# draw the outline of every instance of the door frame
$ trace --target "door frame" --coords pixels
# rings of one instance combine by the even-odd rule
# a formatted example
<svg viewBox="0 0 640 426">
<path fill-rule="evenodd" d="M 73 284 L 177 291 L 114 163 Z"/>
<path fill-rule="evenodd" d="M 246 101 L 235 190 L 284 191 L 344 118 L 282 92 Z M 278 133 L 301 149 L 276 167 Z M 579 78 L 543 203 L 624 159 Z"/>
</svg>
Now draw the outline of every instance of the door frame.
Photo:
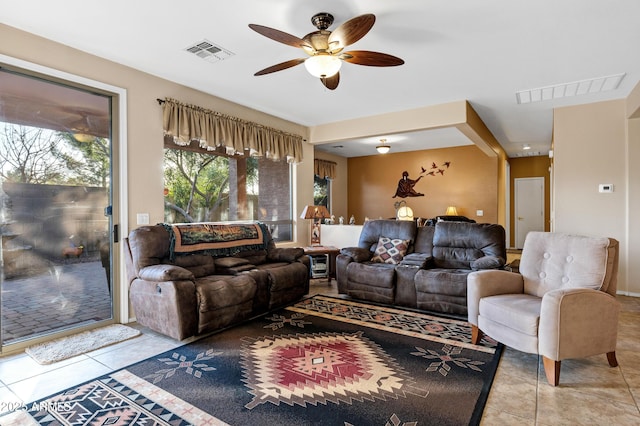
<svg viewBox="0 0 640 426">
<path fill-rule="evenodd" d="M 118 241 L 112 244 L 112 264 L 113 318 L 115 322 L 126 323 L 130 321 L 128 288 L 122 284 L 127 282 L 124 261 L 124 246 L 121 242 L 128 227 L 128 190 L 127 127 L 127 89 L 45 66 L 0 54 L 0 62 L 39 74 L 100 90 L 112 96 L 112 157 L 111 164 L 112 168 L 111 179 L 112 203 L 119 208 L 113 212 L 112 223 L 119 230 Z M 36 342 L 31 340 L 30 345 Z"/>
</svg>

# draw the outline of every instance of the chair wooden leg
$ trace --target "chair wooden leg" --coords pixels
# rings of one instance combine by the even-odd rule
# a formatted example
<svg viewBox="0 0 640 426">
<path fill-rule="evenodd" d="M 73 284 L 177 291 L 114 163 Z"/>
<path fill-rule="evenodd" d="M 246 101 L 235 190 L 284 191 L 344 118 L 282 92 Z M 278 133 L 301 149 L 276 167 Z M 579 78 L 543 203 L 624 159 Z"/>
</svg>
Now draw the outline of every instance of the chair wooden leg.
<svg viewBox="0 0 640 426">
<path fill-rule="evenodd" d="M 560 373 L 561 361 L 556 361 L 543 356 L 543 364 L 547 380 L 552 386 L 558 386 Z"/>
<path fill-rule="evenodd" d="M 472 324 L 472 335 L 471 342 L 476 345 L 479 344 L 484 335 L 484 334 L 477 326 Z"/>
<path fill-rule="evenodd" d="M 617 367 L 618 365 L 617 359 L 616 358 L 615 351 L 611 351 L 613 352 L 609 352 L 606 354 L 610 366 L 613 367 Z"/>
</svg>

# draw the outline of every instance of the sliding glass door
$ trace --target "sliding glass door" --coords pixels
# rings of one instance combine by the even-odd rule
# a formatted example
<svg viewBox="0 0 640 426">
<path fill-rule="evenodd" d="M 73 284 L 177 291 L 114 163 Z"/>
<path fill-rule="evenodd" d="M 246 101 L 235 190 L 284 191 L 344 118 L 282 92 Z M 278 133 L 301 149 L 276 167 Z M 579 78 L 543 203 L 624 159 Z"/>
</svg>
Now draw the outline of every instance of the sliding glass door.
<svg viewBox="0 0 640 426">
<path fill-rule="evenodd" d="M 112 95 L 77 84 L 2 66 L 0 72 L 0 254 L 1 275 L 0 325 L 2 349 L 67 333 L 72 329 L 87 328 L 113 321 L 112 255 Z"/>
</svg>

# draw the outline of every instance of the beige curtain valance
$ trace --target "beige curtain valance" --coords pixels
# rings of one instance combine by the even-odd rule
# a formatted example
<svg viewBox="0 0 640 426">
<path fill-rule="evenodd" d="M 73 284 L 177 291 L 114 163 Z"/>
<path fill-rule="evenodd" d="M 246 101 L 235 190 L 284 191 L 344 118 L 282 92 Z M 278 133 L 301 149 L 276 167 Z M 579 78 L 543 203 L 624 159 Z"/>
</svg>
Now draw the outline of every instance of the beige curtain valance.
<svg viewBox="0 0 640 426">
<path fill-rule="evenodd" d="M 288 162 L 293 162 L 297 163 L 302 161 L 302 136 L 295 135 L 196 106 L 184 104 L 173 99 L 166 98 L 159 101 L 163 109 L 163 128 L 165 136 L 170 136 L 175 144 L 185 146 L 195 139 L 203 148 L 214 150 L 218 147 L 224 147 L 228 155 L 248 153 L 253 156 L 262 156 L 275 160 L 286 158 Z"/>
<path fill-rule="evenodd" d="M 314 174 L 322 178 L 336 179 L 336 169 L 337 163 L 330 161 L 318 159 L 314 159 Z"/>
</svg>

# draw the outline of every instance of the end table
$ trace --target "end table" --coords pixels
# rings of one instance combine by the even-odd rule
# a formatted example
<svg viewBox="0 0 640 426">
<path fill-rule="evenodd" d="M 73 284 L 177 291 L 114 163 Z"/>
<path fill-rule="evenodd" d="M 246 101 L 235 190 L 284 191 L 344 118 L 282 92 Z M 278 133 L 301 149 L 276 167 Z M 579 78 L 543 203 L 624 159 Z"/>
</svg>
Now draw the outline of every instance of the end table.
<svg viewBox="0 0 640 426">
<path fill-rule="evenodd" d="M 329 246 L 311 246 L 304 248 L 304 253 L 311 256 L 316 255 L 328 255 L 329 260 L 328 264 L 327 277 L 330 284 L 332 278 L 336 278 L 336 269 L 335 264 L 337 255 L 341 252 L 337 247 Z"/>
</svg>

